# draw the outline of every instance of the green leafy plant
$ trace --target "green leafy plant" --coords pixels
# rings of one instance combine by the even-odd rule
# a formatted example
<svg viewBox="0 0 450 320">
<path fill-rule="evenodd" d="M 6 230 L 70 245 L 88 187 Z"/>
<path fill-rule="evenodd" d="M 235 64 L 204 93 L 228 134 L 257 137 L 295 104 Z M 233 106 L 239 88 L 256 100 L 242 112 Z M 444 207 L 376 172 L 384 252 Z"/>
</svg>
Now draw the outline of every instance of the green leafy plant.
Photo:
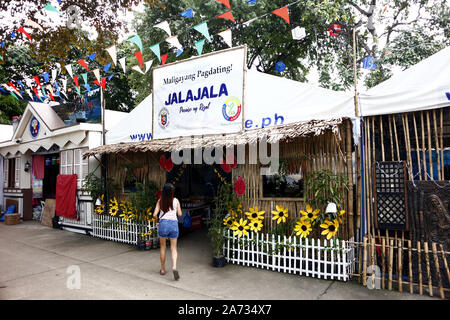
<svg viewBox="0 0 450 320">
<path fill-rule="evenodd" d="M 344 190 L 349 190 L 348 181 L 347 176 L 340 174 L 334 174 L 329 170 L 318 170 L 308 175 L 305 180 L 306 188 L 305 196 L 308 203 L 315 208 L 320 209 L 319 218 L 321 224 L 327 219 L 332 220 L 338 218 L 338 215 L 334 213 L 328 214 L 324 212 L 329 201 L 337 204 L 338 208 L 343 208 Z"/>
<path fill-rule="evenodd" d="M 131 203 L 136 216 L 135 219 L 137 223 L 138 227 L 138 236 L 141 238 L 143 231 L 144 226 L 149 220 L 151 218 L 157 201 L 156 194 L 159 189 L 153 181 L 147 179 L 142 183 L 137 183 L 136 185 L 137 191 L 129 196 L 129 200 Z"/>
<path fill-rule="evenodd" d="M 104 178 L 99 177 L 92 172 L 87 175 L 84 180 L 83 185 L 83 190 L 87 191 L 94 201 L 95 201 L 105 194 L 104 183 L 105 185 Z M 119 189 L 120 189 L 118 185 L 114 183 L 113 179 L 108 178 L 106 181 L 107 190 L 109 197 L 116 195 Z"/>
</svg>

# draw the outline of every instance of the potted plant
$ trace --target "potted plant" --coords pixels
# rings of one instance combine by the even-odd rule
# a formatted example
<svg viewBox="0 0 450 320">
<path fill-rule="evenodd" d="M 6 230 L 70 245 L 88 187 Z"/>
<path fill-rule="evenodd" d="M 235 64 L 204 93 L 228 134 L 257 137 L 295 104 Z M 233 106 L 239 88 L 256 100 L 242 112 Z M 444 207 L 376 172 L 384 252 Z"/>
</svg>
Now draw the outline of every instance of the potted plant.
<svg viewBox="0 0 450 320">
<path fill-rule="evenodd" d="M 224 267 L 226 263 L 225 257 L 223 254 L 223 249 L 225 242 L 223 220 L 220 215 L 213 215 L 209 221 L 208 235 L 210 239 L 212 245 L 213 253 L 213 267 Z"/>
</svg>

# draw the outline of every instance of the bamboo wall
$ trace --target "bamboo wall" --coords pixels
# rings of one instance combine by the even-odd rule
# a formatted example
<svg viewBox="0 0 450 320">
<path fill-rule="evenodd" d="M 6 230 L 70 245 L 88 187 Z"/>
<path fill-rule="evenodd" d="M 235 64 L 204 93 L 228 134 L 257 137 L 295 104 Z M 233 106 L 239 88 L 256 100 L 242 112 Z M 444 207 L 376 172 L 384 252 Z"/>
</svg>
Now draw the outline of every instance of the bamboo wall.
<svg viewBox="0 0 450 320">
<path fill-rule="evenodd" d="M 380 230 L 375 229 L 375 217 L 373 200 L 374 196 L 374 187 L 372 173 L 372 166 L 377 161 L 406 161 L 408 180 L 442 181 L 449 176 L 445 177 L 444 162 L 444 150 L 450 150 L 450 106 L 438 109 L 398 114 L 364 117 L 364 128 L 362 133 L 364 137 L 364 172 L 366 193 L 363 200 L 365 205 L 367 216 L 367 231 L 369 235 L 380 235 Z M 435 154 L 436 163 L 433 167 L 433 154 Z M 417 168 L 417 173 L 413 174 L 413 167 Z M 400 236 L 404 237 L 404 231 Z M 434 169 L 436 173 L 432 174 Z"/>
</svg>

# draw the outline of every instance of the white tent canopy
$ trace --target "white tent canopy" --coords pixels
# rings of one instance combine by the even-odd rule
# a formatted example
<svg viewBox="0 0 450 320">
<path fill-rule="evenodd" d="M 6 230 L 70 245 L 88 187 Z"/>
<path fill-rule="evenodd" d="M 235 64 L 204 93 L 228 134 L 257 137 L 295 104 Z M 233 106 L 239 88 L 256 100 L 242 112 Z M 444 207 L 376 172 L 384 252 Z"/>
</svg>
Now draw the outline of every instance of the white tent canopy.
<svg viewBox="0 0 450 320">
<path fill-rule="evenodd" d="M 291 80 L 250 70 L 246 74 L 246 83 L 244 113 L 244 129 L 248 130 L 312 120 L 327 120 L 345 117 L 351 118 L 355 117 L 352 94 L 330 90 Z M 134 109 L 113 128 L 106 135 L 106 144 L 112 144 L 143 141 L 152 139 L 152 95 L 150 95 Z"/>
<path fill-rule="evenodd" d="M 366 116 L 388 114 L 410 112 L 444 107 L 450 105 L 450 99 L 447 95 L 450 91 L 450 46 L 435 54 L 404 71 L 397 74 L 380 84 L 368 90 L 364 93 L 360 94 L 360 111 L 362 116 Z"/>
<path fill-rule="evenodd" d="M 152 139 L 152 96 L 151 94 L 146 98 L 128 114 L 124 117 L 110 130 L 105 134 L 106 144 L 115 144 L 123 142 L 135 142 Z"/>
</svg>

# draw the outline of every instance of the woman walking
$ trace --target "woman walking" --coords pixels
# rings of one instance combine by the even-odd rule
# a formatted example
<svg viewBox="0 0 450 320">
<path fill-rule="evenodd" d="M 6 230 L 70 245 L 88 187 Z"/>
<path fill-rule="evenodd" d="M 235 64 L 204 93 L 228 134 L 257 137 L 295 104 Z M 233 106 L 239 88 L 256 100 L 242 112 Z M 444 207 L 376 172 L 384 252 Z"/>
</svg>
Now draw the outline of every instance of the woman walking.
<svg viewBox="0 0 450 320">
<path fill-rule="evenodd" d="M 179 235 L 178 220 L 177 215 L 182 216 L 181 206 L 178 200 L 174 196 L 175 187 L 170 183 L 166 183 L 163 188 L 161 197 L 157 202 L 153 216 L 156 220 L 157 216 L 159 219 L 158 235 L 160 239 L 160 255 L 161 265 L 160 274 L 165 276 L 166 272 L 165 268 L 166 246 L 166 238 L 170 238 L 170 247 L 173 265 L 172 269 L 175 280 L 179 280 L 179 273 L 177 269 L 177 239 Z"/>
</svg>

